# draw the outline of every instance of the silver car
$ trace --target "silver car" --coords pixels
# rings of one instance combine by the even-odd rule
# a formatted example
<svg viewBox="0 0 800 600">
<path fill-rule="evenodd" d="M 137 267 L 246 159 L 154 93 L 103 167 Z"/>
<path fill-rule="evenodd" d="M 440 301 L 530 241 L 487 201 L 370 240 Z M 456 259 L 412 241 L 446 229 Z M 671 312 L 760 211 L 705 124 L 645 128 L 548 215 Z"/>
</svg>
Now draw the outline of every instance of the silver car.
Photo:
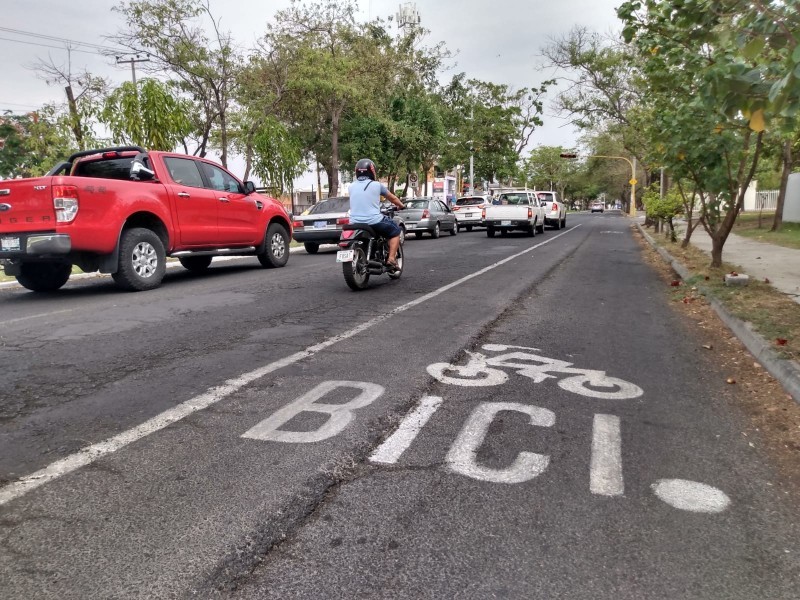
<svg viewBox="0 0 800 600">
<path fill-rule="evenodd" d="M 451 235 L 458 235 L 458 223 L 455 214 L 441 201 L 434 198 L 424 197 L 405 200 L 405 208 L 396 213 L 405 221 L 406 232 L 413 232 L 418 239 L 422 237 L 423 233 L 428 233 L 434 238 L 438 238 L 442 230 L 449 231 Z"/>
</svg>

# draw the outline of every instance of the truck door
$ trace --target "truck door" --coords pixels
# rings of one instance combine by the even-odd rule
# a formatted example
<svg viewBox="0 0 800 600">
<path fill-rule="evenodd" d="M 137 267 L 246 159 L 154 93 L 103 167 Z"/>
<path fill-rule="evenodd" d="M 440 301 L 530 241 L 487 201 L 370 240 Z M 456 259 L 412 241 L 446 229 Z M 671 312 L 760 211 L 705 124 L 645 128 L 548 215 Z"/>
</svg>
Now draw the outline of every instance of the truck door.
<svg viewBox="0 0 800 600">
<path fill-rule="evenodd" d="M 220 243 L 235 245 L 253 245 L 262 237 L 260 213 L 254 198 L 245 194 L 243 185 L 234 177 L 222 168 L 206 162 L 198 162 L 206 180 L 206 184 L 212 191 L 218 202 L 218 220 Z"/>
<path fill-rule="evenodd" d="M 206 188 L 198 166 L 198 162 L 189 158 L 165 156 L 164 161 L 171 181 L 164 183 L 169 190 L 175 206 L 179 228 L 180 245 L 197 247 L 218 244 L 219 237 L 218 216 L 219 201 L 213 191 Z"/>
</svg>

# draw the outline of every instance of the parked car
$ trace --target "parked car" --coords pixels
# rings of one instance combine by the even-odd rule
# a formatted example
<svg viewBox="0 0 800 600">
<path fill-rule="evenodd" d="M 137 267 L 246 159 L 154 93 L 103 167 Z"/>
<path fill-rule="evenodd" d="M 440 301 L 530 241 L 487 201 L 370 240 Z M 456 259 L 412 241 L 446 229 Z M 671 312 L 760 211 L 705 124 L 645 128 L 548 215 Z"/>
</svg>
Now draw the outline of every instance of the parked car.
<svg viewBox="0 0 800 600">
<path fill-rule="evenodd" d="M 119 287 L 133 291 L 150 290 L 160 285 L 165 273 L 167 256 L 176 257 L 189 271 L 206 271 L 214 256 L 255 255 L 263 267 L 282 267 L 288 262 L 291 227 L 286 211 L 277 200 L 257 193 L 253 182 L 242 182 L 219 165 L 202 158 L 161 151 L 147 151 L 137 145 L 86 150 L 73 154 L 42 177 L 3 181 L 0 186 L 0 260 L 7 275 L 15 276 L 21 285 L 35 292 L 51 292 L 65 285 L 75 264 L 86 272 L 110 273 Z"/>
<path fill-rule="evenodd" d="M 498 204 L 493 204 L 484 209 L 484 221 L 487 226 L 487 237 L 494 237 L 496 231 L 500 231 L 501 235 L 506 235 L 508 231 L 515 230 L 525 231 L 531 236 L 544 232 L 544 208 L 536 197 L 534 192 L 525 190 L 509 191 L 500 193 L 497 200 Z"/>
<path fill-rule="evenodd" d="M 601 201 L 593 201 L 591 204 L 590 209 L 592 213 L 597 212 L 603 213 L 604 211 L 604 203 Z"/>
<path fill-rule="evenodd" d="M 439 238 L 441 230 L 448 231 L 453 235 L 458 235 L 458 224 L 456 216 L 443 202 L 434 198 L 424 197 L 409 200 L 405 202 L 405 208 L 396 214 L 404 220 L 407 233 L 413 232 L 418 239 L 422 237 L 423 233 L 428 233 L 434 238 Z"/>
<path fill-rule="evenodd" d="M 488 196 L 478 195 L 459 198 L 453 208 L 458 224 L 459 229 L 465 229 L 470 232 L 474 226 L 485 226 L 482 216 L 483 209 L 492 204 Z"/>
<path fill-rule="evenodd" d="M 301 215 L 295 217 L 293 223 L 294 240 L 303 243 L 306 250 L 309 254 L 317 253 L 321 244 L 338 244 L 344 225 L 349 223 L 350 206 L 349 197 L 333 197 L 321 201 L 311 207 Z M 401 242 L 405 235 L 405 227 L 401 218 L 395 216 L 395 221 L 401 228 Z"/>
<path fill-rule="evenodd" d="M 320 244 L 334 244 L 338 243 L 342 230 L 343 225 L 349 223 L 349 197 L 333 197 L 320 201 L 302 214 L 294 217 L 293 224 L 293 239 L 304 244 L 306 251 L 311 254 L 316 253 L 319 249 Z"/>
<path fill-rule="evenodd" d="M 539 201 L 545 208 L 544 219 L 544 224 L 552 227 L 557 230 L 566 226 L 566 204 L 560 200 L 556 191 L 537 191 L 536 196 Z"/>
</svg>

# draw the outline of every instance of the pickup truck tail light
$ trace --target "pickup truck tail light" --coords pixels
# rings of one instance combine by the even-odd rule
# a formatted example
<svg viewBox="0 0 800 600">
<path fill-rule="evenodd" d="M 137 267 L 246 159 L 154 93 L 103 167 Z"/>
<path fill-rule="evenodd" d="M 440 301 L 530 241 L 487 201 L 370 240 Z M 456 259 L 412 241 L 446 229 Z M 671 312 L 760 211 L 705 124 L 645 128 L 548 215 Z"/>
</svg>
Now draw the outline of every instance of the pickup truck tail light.
<svg viewBox="0 0 800 600">
<path fill-rule="evenodd" d="M 558 212 L 559 208 L 557 203 L 555 202 L 553 202 L 551 210 L 551 212 Z"/>
<path fill-rule="evenodd" d="M 527 211 L 527 213 L 528 219 L 532 218 L 533 214 L 532 208 L 529 207 Z"/>
<path fill-rule="evenodd" d="M 53 186 L 53 201 L 56 217 L 56 221 L 60 223 L 69 223 L 73 221 L 77 215 L 79 207 L 78 189 L 76 186 L 64 185 Z"/>
<path fill-rule="evenodd" d="M 336 220 L 336 224 L 338 225 L 342 225 L 349 224 L 349 218 L 347 217 L 343 217 L 345 218 L 339 218 Z"/>
<path fill-rule="evenodd" d="M 426 219 L 430 217 L 430 213 L 428 209 L 424 209 L 420 218 L 422 219 Z"/>
</svg>

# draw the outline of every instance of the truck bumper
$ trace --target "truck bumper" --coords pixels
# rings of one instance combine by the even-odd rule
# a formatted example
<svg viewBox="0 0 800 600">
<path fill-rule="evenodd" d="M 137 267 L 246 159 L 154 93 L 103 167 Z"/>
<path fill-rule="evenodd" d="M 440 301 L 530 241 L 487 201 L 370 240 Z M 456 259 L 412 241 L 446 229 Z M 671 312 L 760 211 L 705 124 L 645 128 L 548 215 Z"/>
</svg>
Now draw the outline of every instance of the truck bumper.
<svg viewBox="0 0 800 600">
<path fill-rule="evenodd" d="M 67 234 L 45 233 L 21 233 L 19 234 L 0 234 L 0 259 L 15 259 L 33 257 L 63 256 L 71 252 L 71 237 Z"/>
</svg>

